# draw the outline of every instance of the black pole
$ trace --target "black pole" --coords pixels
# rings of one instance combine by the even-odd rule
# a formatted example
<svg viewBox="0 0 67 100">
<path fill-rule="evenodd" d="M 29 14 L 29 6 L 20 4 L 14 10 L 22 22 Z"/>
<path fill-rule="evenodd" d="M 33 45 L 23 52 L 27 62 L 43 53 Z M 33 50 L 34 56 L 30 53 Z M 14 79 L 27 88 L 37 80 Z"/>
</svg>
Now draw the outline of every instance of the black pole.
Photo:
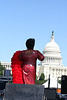
<svg viewBox="0 0 67 100">
<path fill-rule="evenodd" d="M 48 84 L 48 88 L 50 88 L 50 73 L 49 75 Z"/>
</svg>

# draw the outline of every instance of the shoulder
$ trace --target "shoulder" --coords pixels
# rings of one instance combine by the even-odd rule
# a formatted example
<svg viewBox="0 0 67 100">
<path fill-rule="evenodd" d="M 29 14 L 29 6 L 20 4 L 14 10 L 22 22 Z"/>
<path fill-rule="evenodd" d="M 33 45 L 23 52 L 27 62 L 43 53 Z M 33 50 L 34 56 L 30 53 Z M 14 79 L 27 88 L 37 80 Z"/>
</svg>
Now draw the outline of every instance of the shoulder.
<svg viewBox="0 0 67 100">
<path fill-rule="evenodd" d="M 38 50 L 32 50 L 35 52 L 41 52 Z"/>
<path fill-rule="evenodd" d="M 40 51 L 38 50 L 33 50 L 38 56 L 40 53 Z"/>
<path fill-rule="evenodd" d="M 33 52 L 37 53 L 37 50 L 33 50 Z"/>
<path fill-rule="evenodd" d="M 28 50 L 22 50 L 21 53 L 24 53 Z"/>
<path fill-rule="evenodd" d="M 34 50 L 38 53 L 40 53 L 40 51 L 38 50 Z"/>
<path fill-rule="evenodd" d="M 11 59 L 11 63 L 12 62 L 18 59 L 18 57 L 21 52 L 19 49 L 18 51 L 16 51 L 13 55 Z"/>
<path fill-rule="evenodd" d="M 19 54 L 22 52 L 19 50 L 15 52 L 14 55 Z"/>
<path fill-rule="evenodd" d="M 13 55 L 13 57 L 19 56 L 18 55 L 22 52 L 20 50 L 16 51 Z"/>
</svg>

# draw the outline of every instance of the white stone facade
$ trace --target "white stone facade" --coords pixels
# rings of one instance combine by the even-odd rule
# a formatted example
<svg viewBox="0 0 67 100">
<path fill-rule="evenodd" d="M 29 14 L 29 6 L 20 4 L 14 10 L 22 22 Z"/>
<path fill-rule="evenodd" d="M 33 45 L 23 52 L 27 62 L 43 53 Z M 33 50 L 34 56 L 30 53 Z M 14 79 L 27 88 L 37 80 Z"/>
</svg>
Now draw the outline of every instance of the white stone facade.
<svg viewBox="0 0 67 100">
<path fill-rule="evenodd" d="M 2 66 L 3 65 L 4 68 L 5 66 L 6 70 L 11 70 L 11 63 L 9 62 L 0 62 Z"/>
<path fill-rule="evenodd" d="M 43 52 L 43 54 L 45 57 L 44 61 L 40 62 L 40 63 L 37 67 L 37 73 L 38 79 L 40 77 L 41 73 L 44 73 L 45 77 L 45 79 L 48 79 L 50 73 L 50 78 L 52 78 L 57 79 L 57 78 L 62 76 L 63 75 L 67 75 L 67 67 L 64 67 L 63 63 L 62 65 L 62 59 L 61 52 L 58 45 L 56 44 L 54 40 L 54 36 L 52 32 L 51 41 L 48 43 L 47 43 Z"/>
</svg>

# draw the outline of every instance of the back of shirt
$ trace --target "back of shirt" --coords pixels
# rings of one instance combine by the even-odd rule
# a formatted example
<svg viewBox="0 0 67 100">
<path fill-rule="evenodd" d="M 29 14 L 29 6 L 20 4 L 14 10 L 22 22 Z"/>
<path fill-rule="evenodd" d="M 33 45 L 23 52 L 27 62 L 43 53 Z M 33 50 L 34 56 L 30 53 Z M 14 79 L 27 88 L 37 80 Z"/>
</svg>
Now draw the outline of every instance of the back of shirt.
<svg viewBox="0 0 67 100">
<path fill-rule="evenodd" d="M 36 60 L 39 59 L 40 61 L 44 60 L 44 58 L 43 54 L 42 54 L 37 50 L 23 50 L 19 56 L 20 61 L 23 61 L 23 65 L 27 64 L 31 64 L 35 66 L 36 66 Z"/>
</svg>

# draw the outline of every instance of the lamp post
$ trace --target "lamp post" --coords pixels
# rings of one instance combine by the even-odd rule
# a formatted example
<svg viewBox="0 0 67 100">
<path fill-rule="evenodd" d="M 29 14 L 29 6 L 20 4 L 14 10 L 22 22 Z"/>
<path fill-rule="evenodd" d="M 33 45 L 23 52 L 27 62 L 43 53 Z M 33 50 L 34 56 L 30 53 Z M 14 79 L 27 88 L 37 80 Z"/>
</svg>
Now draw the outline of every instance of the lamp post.
<svg viewBox="0 0 67 100">
<path fill-rule="evenodd" d="M 48 84 L 48 88 L 50 88 L 50 73 L 49 75 Z"/>
</svg>

